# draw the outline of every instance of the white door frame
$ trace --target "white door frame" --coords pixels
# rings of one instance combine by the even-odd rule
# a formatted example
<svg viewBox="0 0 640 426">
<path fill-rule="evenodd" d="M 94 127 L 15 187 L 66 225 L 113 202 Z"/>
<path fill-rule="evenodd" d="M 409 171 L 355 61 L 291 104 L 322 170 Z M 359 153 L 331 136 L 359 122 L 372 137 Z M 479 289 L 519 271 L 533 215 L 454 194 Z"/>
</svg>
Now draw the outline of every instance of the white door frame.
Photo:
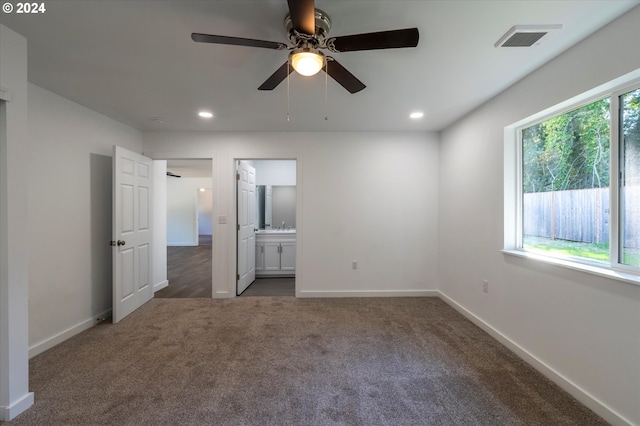
<svg viewBox="0 0 640 426">
<path fill-rule="evenodd" d="M 0 421 L 9 421 L 34 404 L 34 393 L 29 391 L 29 377 L 28 278 L 28 224 L 26 220 L 27 212 L 27 187 L 28 177 L 25 167 L 28 163 L 28 153 L 25 143 L 26 127 L 20 127 L 21 122 L 26 123 L 26 102 L 21 104 L 19 100 L 10 105 L 8 92 L 5 91 L 0 102 L 0 114 L 2 118 L 0 140 L 0 177 L 0 256 Z"/>
<path fill-rule="evenodd" d="M 27 409 L 34 403 L 34 393 L 29 391 L 29 369 L 28 284 L 29 280 L 28 251 L 28 224 L 26 219 L 28 211 L 27 197 L 29 153 L 28 147 L 27 106 L 27 39 L 9 29 L 0 25 L 0 41 L 3 59 L 0 65 L 0 96 L 2 100 L 3 120 L 0 136 L 0 149 L 2 153 L 0 160 L 0 223 L 0 316 L 0 421 L 8 421 Z"/>
</svg>

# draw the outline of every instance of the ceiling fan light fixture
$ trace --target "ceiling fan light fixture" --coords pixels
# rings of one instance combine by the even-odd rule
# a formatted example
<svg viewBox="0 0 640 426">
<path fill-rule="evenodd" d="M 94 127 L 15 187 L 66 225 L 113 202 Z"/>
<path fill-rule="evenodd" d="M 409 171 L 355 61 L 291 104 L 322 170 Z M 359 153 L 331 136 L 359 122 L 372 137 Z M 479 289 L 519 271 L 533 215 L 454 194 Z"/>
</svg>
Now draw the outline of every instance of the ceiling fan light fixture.
<svg viewBox="0 0 640 426">
<path fill-rule="evenodd" d="M 291 64 L 295 71 L 304 76 L 312 76 L 318 73 L 323 68 L 325 59 L 323 55 L 318 50 L 311 48 L 301 48 L 291 51 L 290 58 Z"/>
</svg>

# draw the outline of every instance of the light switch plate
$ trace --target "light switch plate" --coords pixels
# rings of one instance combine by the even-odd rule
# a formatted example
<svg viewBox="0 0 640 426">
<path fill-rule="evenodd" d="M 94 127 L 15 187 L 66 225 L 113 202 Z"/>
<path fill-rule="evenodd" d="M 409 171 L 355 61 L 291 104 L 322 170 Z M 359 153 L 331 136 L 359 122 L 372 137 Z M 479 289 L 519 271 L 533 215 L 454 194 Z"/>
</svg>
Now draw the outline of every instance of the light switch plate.
<svg viewBox="0 0 640 426">
<path fill-rule="evenodd" d="M 218 216 L 218 224 L 227 224 L 227 216 Z"/>
</svg>

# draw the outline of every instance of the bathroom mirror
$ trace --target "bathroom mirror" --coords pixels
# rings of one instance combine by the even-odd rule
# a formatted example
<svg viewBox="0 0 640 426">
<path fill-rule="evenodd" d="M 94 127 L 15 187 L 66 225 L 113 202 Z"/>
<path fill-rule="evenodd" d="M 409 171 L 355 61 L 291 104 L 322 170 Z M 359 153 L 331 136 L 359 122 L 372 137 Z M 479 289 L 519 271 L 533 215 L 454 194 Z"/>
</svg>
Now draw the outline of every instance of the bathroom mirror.
<svg viewBox="0 0 640 426">
<path fill-rule="evenodd" d="M 284 222 L 285 228 L 295 229 L 296 225 L 296 185 L 288 186 L 256 185 L 256 215 L 256 219 L 259 229 L 277 229 L 282 227 Z"/>
</svg>

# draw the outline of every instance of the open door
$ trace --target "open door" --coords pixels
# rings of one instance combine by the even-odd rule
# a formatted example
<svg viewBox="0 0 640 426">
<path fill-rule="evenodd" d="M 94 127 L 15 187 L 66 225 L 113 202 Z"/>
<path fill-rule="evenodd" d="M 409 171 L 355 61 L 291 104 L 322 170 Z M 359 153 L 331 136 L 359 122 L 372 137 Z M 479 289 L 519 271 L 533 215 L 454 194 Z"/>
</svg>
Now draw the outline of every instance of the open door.
<svg viewBox="0 0 640 426">
<path fill-rule="evenodd" d="M 113 292 L 112 313 L 113 323 L 117 323 L 153 297 L 151 250 L 151 211 L 152 179 L 152 159 L 114 145 L 113 156 L 113 239 L 110 243 L 113 247 Z"/>
<path fill-rule="evenodd" d="M 237 258 L 237 295 L 240 295 L 255 279 L 255 249 L 256 209 L 255 211 L 256 199 L 256 174 L 254 168 L 244 161 L 239 161 L 237 173 L 237 245 L 238 249 Z"/>
</svg>

